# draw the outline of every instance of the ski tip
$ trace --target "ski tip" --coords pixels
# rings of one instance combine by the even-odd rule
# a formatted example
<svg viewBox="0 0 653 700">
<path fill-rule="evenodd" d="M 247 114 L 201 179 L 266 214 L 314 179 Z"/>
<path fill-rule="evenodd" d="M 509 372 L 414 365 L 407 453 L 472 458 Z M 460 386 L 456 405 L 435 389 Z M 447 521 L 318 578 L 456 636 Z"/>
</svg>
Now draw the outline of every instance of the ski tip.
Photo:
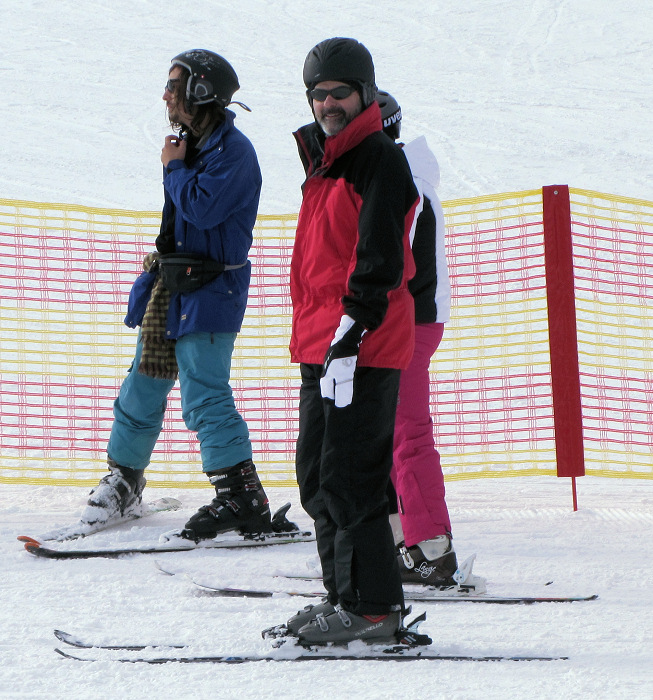
<svg viewBox="0 0 653 700">
<path fill-rule="evenodd" d="M 72 643 L 73 639 L 71 634 L 61 630 L 55 629 L 54 632 L 54 636 L 61 641 L 67 644 L 75 645 Z"/>
<path fill-rule="evenodd" d="M 37 554 L 41 547 L 41 544 L 35 540 L 30 541 L 25 541 L 24 546 L 25 550 L 31 554 Z"/>
<path fill-rule="evenodd" d="M 161 573 L 167 576 L 176 576 L 175 572 L 166 567 L 159 559 L 155 559 L 153 563 L 157 570 Z"/>
<path fill-rule="evenodd" d="M 79 661 L 93 661 L 93 659 L 86 659 L 69 653 L 58 648 L 55 648 L 54 651 L 58 654 L 64 658 Z"/>
<path fill-rule="evenodd" d="M 32 537 L 23 535 L 21 535 L 17 537 L 17 540 L 24 543 L 32 543 L 38 545 L 40 545 L 40 541 Z"/>
</svg>

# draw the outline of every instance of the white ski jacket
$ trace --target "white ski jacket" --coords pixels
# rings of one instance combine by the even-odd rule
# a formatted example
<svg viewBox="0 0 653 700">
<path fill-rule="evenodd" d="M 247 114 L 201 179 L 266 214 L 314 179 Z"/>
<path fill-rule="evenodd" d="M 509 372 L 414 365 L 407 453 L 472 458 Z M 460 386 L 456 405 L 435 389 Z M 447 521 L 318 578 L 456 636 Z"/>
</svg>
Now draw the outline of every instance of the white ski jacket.
<svg viewBox="0 0 653 700">
<path fill-rule="evenodd" d="M 422 136 L 403 146 L 404 153 L 408 161 L 420 198 L 411 236 L 411 241 L 417 272 L 411 287 L 415 301 L 417 323 L 436 322 L 444 323 L 450 320 L 451 290 L 445 247 L 445 223 L 443 209 L 436 190 L 440 182 L 440 172 L 437 160 L 428 145 L 425 137 Z M 428 211 L 430 202 L 435 221 Z"/>
</svg>

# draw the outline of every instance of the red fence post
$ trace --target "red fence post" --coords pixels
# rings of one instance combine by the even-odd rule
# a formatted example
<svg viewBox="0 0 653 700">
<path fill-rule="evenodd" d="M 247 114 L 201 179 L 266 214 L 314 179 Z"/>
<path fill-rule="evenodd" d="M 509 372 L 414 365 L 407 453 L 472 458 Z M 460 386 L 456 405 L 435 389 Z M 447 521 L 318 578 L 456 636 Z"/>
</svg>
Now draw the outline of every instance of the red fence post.
<svg viewBox="0 0 653 700">
<path fill-rule="evenodd" d="M 543 187 L 543 218 L 551 376 L 553 397 L 557 476 L 572 478 L 575 510 L 576 504 L 575 477 L 585 475 L 582 416 L 577 335 L 570 205 L 568 185 Z"/>
</svg>

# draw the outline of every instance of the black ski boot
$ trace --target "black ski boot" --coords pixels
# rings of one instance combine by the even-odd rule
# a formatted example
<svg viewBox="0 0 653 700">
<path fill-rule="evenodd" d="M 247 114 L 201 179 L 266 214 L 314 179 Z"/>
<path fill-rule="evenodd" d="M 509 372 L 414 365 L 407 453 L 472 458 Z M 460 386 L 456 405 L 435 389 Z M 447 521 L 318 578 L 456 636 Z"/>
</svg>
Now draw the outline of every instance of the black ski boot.
<svg viewBox="0 0 653 700">
<path fill-rule="evenodd" d="M 249 459 L 229 468 L 206 473 L 215 488 L 216 496 L 209 505 L 203 506 L 189 519 L 181 533 L 181 537 L 198 542 L 204 539 L 211 539 L 224 532 L 235 531 L 244 535 L 272 532 L 272 527 L 269 502 L 258 477 L 253 461 Z"/>
</svg>

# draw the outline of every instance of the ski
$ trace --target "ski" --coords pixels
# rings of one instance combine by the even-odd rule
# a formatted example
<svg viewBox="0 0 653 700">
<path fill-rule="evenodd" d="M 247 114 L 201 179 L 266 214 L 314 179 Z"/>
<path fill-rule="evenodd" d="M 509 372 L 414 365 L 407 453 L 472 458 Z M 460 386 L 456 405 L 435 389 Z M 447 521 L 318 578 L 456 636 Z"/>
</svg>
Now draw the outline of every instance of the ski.
<svg viewBox="0 0 653 700">
<path fill-rule="evenodd" d="M 596 600 L 599 595 L 577 596 L 506 596 L 490 595 L 485 593 L 477 594 L 462 591 L 458 592 L 426 587 L 422 590 L 414 590 L 404 587 L 404 597 L 406 601 L 415 602 L 457 603 L 462 602 L 496 604 L 569 603 Z M 270 598 L 283 595 L 307 598 L 319 598 L 324 597 L 326 591 L 300 591 L 293 589 L 259 589 L 222 586 L 191 577 L 192 583 L 207 595 L 222 597 Z"/>
<path fill-rule="evenodd" d="M 120 644 L 91 643 L 60 630 L 54 632 L 57 639 L 72 647 L 97 652 L 91 656 L 79 656 L 55 647 L 55 652 L 66 658 L 81 661 L 111 660 L 123 663 L 163 664 L 168 663 L 240 663 L 264 661 L 350 660 L 367 661 L 447 660 L 452 661 L 542 661 L 565 660 L 569 657 L 559 656 L 486 655 L 464 654 L 449 654 L 438 652 L 431 646 L 432 640 L 428 635 L 419 633 L 418 628 L 426 620 L 426 613 L 422 613 L 409 623 L 399 629 L 392 641 L 366 644 L 361 641 L 355 641 L 345 646 L 335 645 L 318 646 L 314 645 L 302 645 L 298 639 L 282 633 L 285 624 L 264 630 L 261 635 L 266 639 L 274 639 L 271 651 L 262 654 L 212 655 L 194 654 L 188 645 Z M 153 654 L 130 656 L 107 656 L 104 652 L 140 652 L 152 649 Z M 188 652 L 178 653 L 174 650 L 188 649 Z"/>
<path fill-rule="evenodd" d="M 295 524 L 288 521 L 286 515 L 290 507 L 289 502 L 276 511 L 271 520 L 272 531 L 264 533 L 252 533 L 242 534 L 234 532 L 225 533 L 212 539 L 197 542 L 182 537 L 180 530 L 164 533 L 156 544 L 146 544 L 123 547 L 71 548 L 46 546 L 39 540 L 25 536 L 18 537 L 27 551 L 36 556 L 51 559 L 115 558 L 135 554 L 168 553 L 203 549 L 258 547 L 262 546 L 314 541 L 315 537 L 311 532 L 299 530 Z"/>
<path fill-rule="evenodd" d="M 286 653 L 210 655 L 145 656 L 123 657 L 107 657 L 96 655 L 87 657 L 75 655 L 55 647 L 55 652 L 67 659 L 82 661 L 112 660 L 120 663 L 145 664 L 152 664 L 156 665 L 172 663 L 191 664 L 207 663 L 216 664 L 239 664 L 253 662 L 289 662 L 322 661 L 457 661 L 479 662 L 560 661 L 569 660 L 567 656 L 529 655 L 494 655 L 452 654 L 440 653 L 430 649 L 397 646 L 378 649 L 365 650 L 358 654 L 338 648 L 324 648 L 316 651 L 304 649 L 290 655 Z"/>
<path fill-rule="evenodd" d="M 151 648 L 162 649 L 179 649 L 188 648 L 187 644 L 152 643 L 122 644 L 91 641 L 62 630 L 54 629 L 54 636 L 60 641 L 72 647 L 80 649 L 100 649 L 116 651 L 140 651 Z M 423 646 L 433 643 L 430 637 L 419 633 L 418 628 L 426 620 L 426 613 L 422 613 L 407 625 L 402 627 L 397 633 L 396 641 L 403 646 Z M 287 631 L 284 624 L 275 628 L 263 631 L 262 636 L 266 638 L 284 637 L 274 644 L 278 647 L 289 642 L 295 642 L 296 638 L 290 637 L 286 634 L 266 635 L 269 631 L 283 628 Z"/>
<path fill-rule="evenodd" d="M 598 594 L 583 596 L 505 596 L 486 594 L 474 594 L 440 591 L 436 590 L 431 591 L 404 591 L 406 600 L 417 602 L 439 602 L 443 603 L 462 602 L 494 604 L 508 604 L 523 605 L 541 603 L 568 603 L 590 601 L 598 599 Z"/>
<path fill-rule="evenodd" d="M 481 581 L 482 585 L 476 589 L 473 584 L 458 584 L 439 587 L 404 584 L 404 597 L 407 602 L 429 602 L 442 603 L 467 602 L 491 604 L 522 605 L 540 603 L 566 603 L 592 601 L 598 599 L 598 594 L 584 595 L 495 595 L 486 593 L 485 578 L 468 576 L 467 581 Z M 172 576 L 179 574 L 185 575 L 195 587 L 205 595 L 221 597 L 268 598 L 279 596 L 288 596 L 304 598 L 323 598 L 326 594 L 324 590 L 311 589 L 305 590 L 276 585 L 272 587 L 248 586 L 231 586 L 208 578 L 206 574 L 196 574 L 184 567 L 180 568 L 169 563 L 155 560 L 154 564 L 161 573 Z M 273 578 L 312 583 L 322 583 L 322 577 L 317 575 L 297 575 L 275 574 Z"/>
<path fill-rule="evenodd" d="M 473 568 L 476 557 L 474 553 L 462 563 L 452 577 L 453 581 L 439 586 L 412 584 L 404 584 L 404 599 L 413 602 L 468 602 L 492 604 L 506 604 L 567 603 L 597 600 L 598 594 L 565 596 L 545 595 L 536 596 L 530 595 L 496 595 L 487 593 L 486 579 L 473 573 Z M 293 575 L 289 574 L 279 574 L 274 577 L 307 582 L 322 581 L 322 577 L 318 574 Z M 225 595 L 235 595 L 235 589 L 227 589 Z M 297 595 L 291 591 L 286 591 L 290 595 Z M 207 588 L 204 582 L 202 587 Z M 258 597 L 264 597 L 259 593 Z"/>
<path fill-rule="evenodd" d="M 448 598 L 453 595 L 460 596 L 466 596 L 484 594 L 486 591 L 486 578 L 473 574 L 473 568 L 476 558 L 476 553 L 466 559 L 458 568 L 451 578 L 448 582 L 443 581 L 442 585 L 414 584 L 406 584 L 415 586 L 417 590 L 433 592 L 433 591 L 446 592 Z M 293 575 L 291 574 L 277 574 L 274 578 L 283 578 L 302 581 L 322 581 L 322 575 L 316 574 Z"/>
<path fill-rule="evenodd" d="M 182 649 L 188 645 L 180 644 L 108 644 L 104 643 L 87 641 L 62 630 L 54 630 L 55 637 L 69 646 L 81 649 L 99 649 L 123 651 L 140 651 L 151 648 Z"/>
<path fill-rule="evenodd" d="M 314 536 L 311 532 L 297 531 L 291 532 L 281 532 L 262 533 L 255 535 L 233 535 L 202 541 L 198 543 L 180 538 L 176 541 L 169 541 L 151 545 L 116 548 L 106 547 L 95 549 L 71 549 L 48 547 L 37 541 L 24 539 L 24 547 L 29 553 L 39 557 L 50 559 L 63 559 L 116 558 L 137 554 L 158 554 L 175 552 L 192 551 L 200 549 L 228 549 L 256 547 L 314 541 Z"/>
<path fill-rule="evenodd" d="M 149 503 L 143 503 L 133 510 L 121 517 L 110 520 L 100 524 L 98 523 L 91 525 L 80 521 L 60 528 L 56 528 L 36 537 L 21 535 L 17 539 L 22 542 L 61 542 L 79 539 L 137 519 L 141 519 L 157 513 L 178 510 L 182 505 L 180 501 L 174 498 L 167 497 L 159 499 Z"/>
<path fill-rule="evenodd" d="M 325 592 L 315 592 L 299 591 L 291 589 L 278 590 L 245 588 L 222 586 L 216 586 L 208 583 L 204 583 L 191 577 L 190 579 L 193 585 L 206 595 L 220 597 L 270 598 L 277 596 L 287 596 L 309 598 L 320 598 L 325 596 Z"/>
</svg>

